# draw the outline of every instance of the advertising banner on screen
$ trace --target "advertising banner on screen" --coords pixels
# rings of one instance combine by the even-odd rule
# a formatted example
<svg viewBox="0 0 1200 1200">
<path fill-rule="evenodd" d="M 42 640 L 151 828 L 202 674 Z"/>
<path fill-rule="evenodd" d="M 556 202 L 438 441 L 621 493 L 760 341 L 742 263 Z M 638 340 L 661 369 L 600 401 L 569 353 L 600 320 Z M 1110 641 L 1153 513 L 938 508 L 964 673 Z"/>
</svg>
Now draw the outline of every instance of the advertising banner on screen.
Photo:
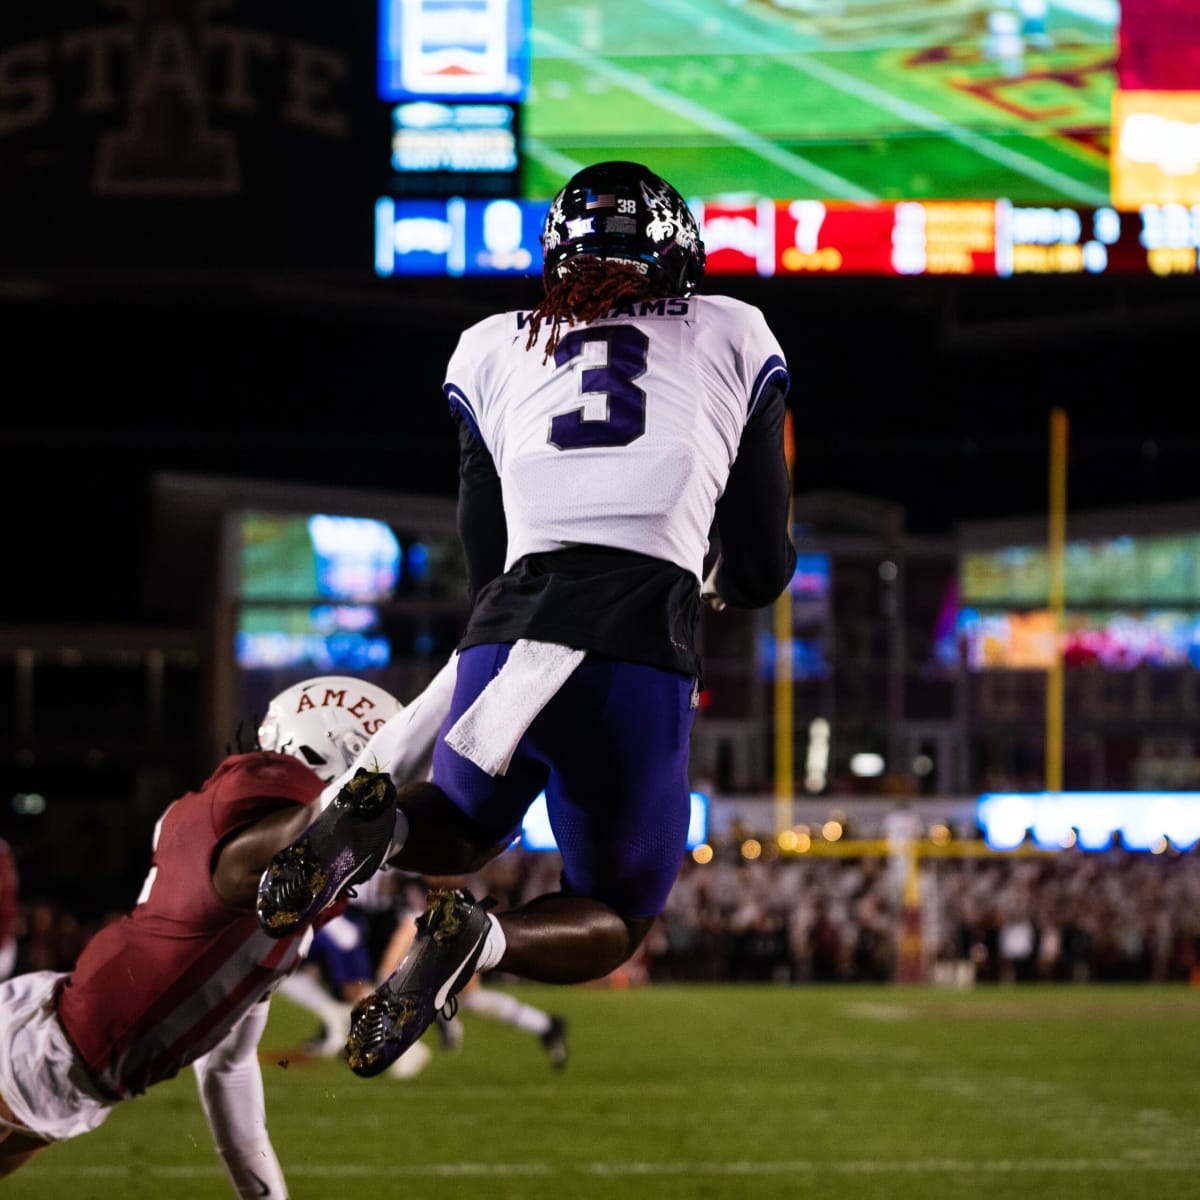
<svg viewBox="0 0 1200 1200">
<path fill-rule="evenodd" d="M 519 100 L 525 97 L 529 81 L 529 65 L 525 34 L 529 24 L 526 0 L 380 0 L 378 86 L 379 98 L 386 100 L 449 99 Z"/>
<path fill-rule="evenodd" d="M 1120 91 L 1113 93 L 1113 129 L 1111 157 L 1113 202 L 1118 208 L 1128 210 L 1147 205 L 1200 206 L 1200 91 Z M 1194 84 L 1200 87 L 1200 60 Z"/>
<path fill-rule="evenodd" d="M 540 273 L 541 261 L 540 234 L 547 206 L 544 202 L 456 197 L 444 200 L 381 198 L 375 205 L 375 270 L 380 277 L 399 275 L 527 275 Z"/>
</svg>

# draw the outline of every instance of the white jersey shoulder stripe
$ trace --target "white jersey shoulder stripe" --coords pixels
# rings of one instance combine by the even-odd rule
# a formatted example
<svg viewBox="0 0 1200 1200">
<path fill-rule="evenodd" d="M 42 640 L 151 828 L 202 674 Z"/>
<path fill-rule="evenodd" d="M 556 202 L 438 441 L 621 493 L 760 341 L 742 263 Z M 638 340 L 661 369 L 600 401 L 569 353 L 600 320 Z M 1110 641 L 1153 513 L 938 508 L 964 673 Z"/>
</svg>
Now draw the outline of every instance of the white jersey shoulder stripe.
<svg viewBox="0 0 1200 1200">
<path fill-rule="evenodd" d="M 777 355 L 772 355 L 764 364 L 757 377 L 753 386 L 749 408 L 748 417 L 753 415 L 761 399 L 769 384 L 776 382 L 781 386 L 785 396 L 790 386 L 790 378 L 783 360 Z"/>
<path fill-rule="evenodd" d="M 476 440 L 483 444 L 482 438 L 477 417 L 466 394 L 458 387 L 451 383 L 446 383 L 443 389 L 448 401 L 452 413 L 462 416 L 468 423 Z"/>
</svg>

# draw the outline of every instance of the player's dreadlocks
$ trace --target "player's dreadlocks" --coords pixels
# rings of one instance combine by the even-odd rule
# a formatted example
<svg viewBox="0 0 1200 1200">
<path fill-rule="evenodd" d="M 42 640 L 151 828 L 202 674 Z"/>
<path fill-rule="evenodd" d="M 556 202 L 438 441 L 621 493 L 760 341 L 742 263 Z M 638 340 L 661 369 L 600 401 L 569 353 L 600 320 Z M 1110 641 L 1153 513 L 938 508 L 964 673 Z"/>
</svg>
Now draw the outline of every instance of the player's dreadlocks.
<svg viewBox="0 0 1200 1200">
<path fill-rule="evenodd" d="M 562 274 L 531 313 L 526 349 L 532 349 L 537 341 L 543 320 L 552 322 L 543 361 L 548 361 L 559 343 L 562 323 L 586 322 L 602 317 L 615 305 L 623 301 L 656 297 L 665 294 L 660 283 L 655 283 L 630 262 L 604 259 L 590 255 L 581 255 L 563 264 Z"/>
</svg>

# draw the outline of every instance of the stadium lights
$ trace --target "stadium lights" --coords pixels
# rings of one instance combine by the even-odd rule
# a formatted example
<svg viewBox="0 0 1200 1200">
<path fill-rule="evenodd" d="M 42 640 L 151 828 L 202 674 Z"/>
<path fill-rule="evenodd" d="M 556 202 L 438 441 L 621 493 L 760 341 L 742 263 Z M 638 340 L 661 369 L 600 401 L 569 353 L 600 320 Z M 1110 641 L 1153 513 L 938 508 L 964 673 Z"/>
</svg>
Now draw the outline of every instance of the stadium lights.
<svg viewBox="0 0 1200 1200">
<path fill-rule="evenodd" d="M 881 754 L 871 752 L 862 752 L 852 755 L 849 761 L 850 772 L 857 777 L 866 778 L 875 778 L 883 775 L 885 768 L 885 761 Z"/>
<path fill-rule="evenodd" d="M 538 851 L 556 851 L 558 847 L 550 826 L 545 793 L 541 792 L 527 811 L 521 824 L 521 844 L 524 849 Z M 705 844 L 708 832 L 709 797 L 704 793 L 693 790 L 690 794 L 690 811 L 686 847 L 692 853 Z"/>
<path fill-rule="evenodd" d="M 1200 841 L 1200 792 L 1093 792 L 990 793 L 980 796 L 976 806 L 976 820 L 990 848 L 1003 850 L 1019 848 L 1030 834 L 1038 848 L 1053 850 L 1074 844 L 1086 851 L 1100 851 L 1110 848 L 1118 836 L 1124 849 L 1151 852 L 1164 841 L 1181 852 L 1190 849 Z"/>
</svg>

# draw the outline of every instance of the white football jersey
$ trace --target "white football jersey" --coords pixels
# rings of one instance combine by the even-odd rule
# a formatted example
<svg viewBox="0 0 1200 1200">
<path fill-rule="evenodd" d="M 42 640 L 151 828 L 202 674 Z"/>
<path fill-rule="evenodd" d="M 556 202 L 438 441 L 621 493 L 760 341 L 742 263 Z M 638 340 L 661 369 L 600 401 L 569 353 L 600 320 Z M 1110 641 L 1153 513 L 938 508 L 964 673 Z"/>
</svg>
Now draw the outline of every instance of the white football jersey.
<svg viewBox="0 0 1200 1200">
<path fill-rule="evenodd" d="M 562 326 L 559 345 L 548 361 L 544 361 L 549 322 L 543 324 L 537 345 L 527 351 L 528 311 L 491 315 L 463 332 L 448 365 L 444 389 L 453 410 L 464 416 L 493 458 L 501 483 L 508 534 L 506 569 L 523 556 L 582 544 L 615 547 L 670 561 L 700 577 L 715 507 L 723 491 L 746 424 L 769 383 L 787 387 L 787 370 L 781 348 L 758 308 L 724 295 L 628 301 L 593 323 Z"/>
</svg>

